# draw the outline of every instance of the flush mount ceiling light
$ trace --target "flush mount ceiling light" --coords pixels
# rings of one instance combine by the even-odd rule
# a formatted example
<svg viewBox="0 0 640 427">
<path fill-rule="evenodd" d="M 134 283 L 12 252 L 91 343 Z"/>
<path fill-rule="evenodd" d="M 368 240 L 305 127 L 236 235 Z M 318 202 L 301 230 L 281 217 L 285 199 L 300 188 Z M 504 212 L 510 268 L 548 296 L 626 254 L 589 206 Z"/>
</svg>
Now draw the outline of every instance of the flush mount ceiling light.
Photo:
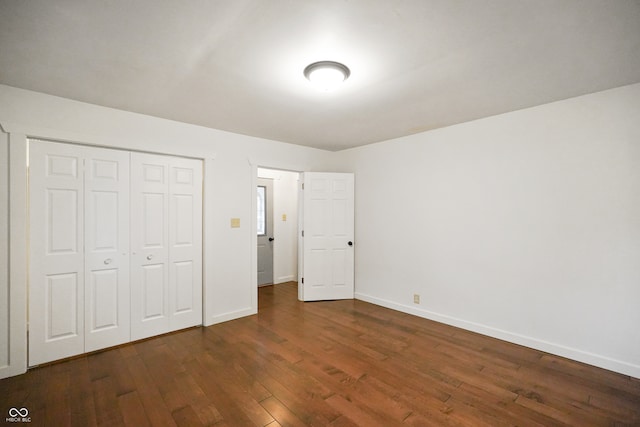
<svg viewBox="0 0 640 427">
<path fill-rule="evenodd" d="M 315 86 L 324 91 L 330 91 L 338 86 L 350 76 L 350 71 L 348 67 L 340 63 L 332 61 L 320 61 L 308 65 L 304 70 L 305 77 Z"/>
</svg>

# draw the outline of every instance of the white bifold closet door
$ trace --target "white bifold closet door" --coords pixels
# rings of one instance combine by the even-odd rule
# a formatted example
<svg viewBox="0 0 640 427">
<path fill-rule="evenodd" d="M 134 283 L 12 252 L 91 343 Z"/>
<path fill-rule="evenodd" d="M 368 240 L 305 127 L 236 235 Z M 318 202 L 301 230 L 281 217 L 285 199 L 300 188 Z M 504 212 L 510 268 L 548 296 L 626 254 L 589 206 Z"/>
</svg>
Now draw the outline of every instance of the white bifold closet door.
<svg viewBox="0 0 640 427">
<path fill-rule="evenodd" d="M 202 320 L 202 163 L 197 160 L 138 153 L 131 153 L 132 188 L 131 199 L 132 210 L 131 227 L 131 278 L 132 282 L 131 303 L 131 329 L 132 339 L 139 339 L 200 324 Z"/>
<path fill-rule="evenodd" d="M 129 153 L 120 151 L 49 142 L 30 141 L 29 187 L 30 217 L 29 362 L 31 366 L 97 349 L 124 343 L 130 340 L 129 304 Z"/>
<path fill-rule="evenodd" d="M 29 166 L 29 362 L 31 366 L 192 326 L 202 324 L 202 162 L 198 160 L 147 154 L 69 144 L 30 140 Z"/>
</svg>

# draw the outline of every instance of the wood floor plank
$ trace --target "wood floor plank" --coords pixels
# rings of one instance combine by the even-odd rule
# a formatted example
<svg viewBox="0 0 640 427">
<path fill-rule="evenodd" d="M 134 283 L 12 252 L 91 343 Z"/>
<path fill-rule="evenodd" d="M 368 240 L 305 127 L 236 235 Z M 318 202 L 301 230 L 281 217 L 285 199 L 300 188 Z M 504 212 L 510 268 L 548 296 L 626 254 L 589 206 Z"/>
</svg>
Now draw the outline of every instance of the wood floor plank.
<svg viewBox="0 0 640 427">
<path fill-rule="evenodd" d="M 345 417 L 349 419 L 357 425 L 362 426 L 391 425 L 398 423 L 390 419 L 381 420 L 376 417 L 371 415 L 367 409 L 359 406 L 343 396 L 337 395 L 333 395 L 327 399 L 328 404 L 330 405 L 338 411 Z"/>
<path fill-rule="evenodd" d="M 274 420 L 263 407 L 258 403 L 263 399 L 272 395 L 261 385 L 257 384 L 245 375 L 241 368 L 237 366 L 237 358 L 230 355 L 225 356 L 224 359 L 215 358 L 208 355 L 203 355 L 197 360 L 187 365 L 189 372 L 198 372 L 199 378 L 205 378 L 208 376 L 214 376 L 219 386 L 224 389 L 228 396 L 233 399 L 246 416 L 250 419 L 257 425 L 264 425 Z"/>
<path fill-rule="evenodd" d="M 125 426 L 136 427 L 143 427 L 151 425 L 145 413 L 144 407 L 137 391 L 133 391 L 129 393 L 118 395 L 118 404 L 122 417 Z"/>
<path fill-rule="evenodd" d="M 156 426 L 164 426 L 171 427 L 176 425 L 172 418 L 171 413 L 167 408 L 161 395 L 153 380 L 153 376 L 154 372 L 149 372 L 145 364 L 139 357 L 126 359 L 128 370 L 135 384 L 138 395 L 144 408 L 145 414 L 151 425 Z"/>
<path fill-rule="evenodd" d="M 640 380 L 357 300 L 299 303 L 295 282 L 259 288 L 258 314 L 204 328 L 196 327 L 33 369 L 23 375 L 0 380 L 0 411 L 13 407 L 28 408 L 32 426 L 57 425 L 215 426 L 219 427 L 308 425 L 342 427 L 365 426 L 575 426 L 640 425 Z"/>
<path fill-rule="evenodd" d="M 640 404 L 635 402 L 631 402 L 623 398 L 622 399 L 614 395 L 607 395 L 598 393 L 598 396 L 590 396 L 589 404 L 605 417 L 611 417 L 631 420 L 633 424 L 640 425 L 640 414 L 639 412 Z"/>
<path fill-rule="evenodd" d="M 471 402 L 475 396 L 478 401 L 488 402 L 491 404 L 485 408 L 492 412 L 499 413 L 501 418 L 507 420 L 513 420 L 513 425 L 546 426 L 557 424 L 556 420 L 543 414 L 514 403 L 518 396 L 514 399 L 510 397 L 499 396 L 484 389 L 487 387 L 481 388 L 464 383 L 460 388 L 460 395 L 465 394 L 469 397 L 465 398 Z"/>
<path fill-rule="evenodd" d="M 187 405 L 172 412 L 172 416 L 177 425 L 183 427 L 192 427 L 199 426 L 203 425 L 196 412 L 191 405 Z"/>
<path fill-rule="evenodd" d="M 96 418 L 98 426 L 120 425 L 124 425 L 124 420 L 118 404 L 118 398 L 115 389 L 113 378 L 110 376 L 104 376 L 92 381 L 93 394 L 96 408 Z M 47 415 L 47 420 L 55 420 L 58 418 Z M 68 425 L 63 422 L 60 425 Z"/>
<path fill-rule="evenodd" d="M 89 372 L 88 358 L 81 358 L 73 361 L 73 364 L 68 368 L 72 371 L 73 384 L 68 389 L 70 406 L 71 422 L 72 426 L 84 427 L 97 425 L 95 407 L 95 403 L 93 397 Z"/>
<path fill-rule="evenodd" d="M 309 425 L 301 420 L 274 396 L 272 396 L 260 402 L 276 421 L 281 426 L 303 427 Z"/>
<path fill-rule="evenodd" d="M 52 365 L 51 375 L 49 380 L 46 385 L 46 394 L 51 397 L 50 402 L 45 411 L 47 419 L 60 419 L 65 425 L 69 425 L 71 421 L 70 405 L 69 396 L 67 392 L 71 381 L 70 377 L 71 373 L 69 368 L 73 361 Z"/>
<path fill-rule="evenodd" d="M 223 374 L 224 370 L 228 368 L 225 364 L 221 370 L 217 363 L 223 363 L 225 361 L 219 361 L 208 354 L 202 354 L 198 360 L 191 361 L 189 366 L 194 380 L 204 392 L 210 403 L 214 405 L 217 411 L 222 417 L 223 422 L 230 425 L 264 425 L 273 420 L 271 418 L 262 416 L 256 422 L 255 417 L 260 409 L 255 406 L 256 403 L 248 392 L 233 382 L 233 380 Z"/>
<path fill-rule="evenodd" d="M 339 415 L 323 400 L 332 393 L 316 379 L 309 381 L 308 376 L 304 374 L 294 379 L 292 369 L 280 368 L 275 368 L 276 364 L 266 360 L 263 368 L 252 373 L 261 384 L 280 402 L 286 402 L 287 409 L 295 414 L 298 419 L 317 425 L 325 425 Z M 243 359 L 245 363 L 252 360 L 246 354 L 237 356 Z"/>
</svg>

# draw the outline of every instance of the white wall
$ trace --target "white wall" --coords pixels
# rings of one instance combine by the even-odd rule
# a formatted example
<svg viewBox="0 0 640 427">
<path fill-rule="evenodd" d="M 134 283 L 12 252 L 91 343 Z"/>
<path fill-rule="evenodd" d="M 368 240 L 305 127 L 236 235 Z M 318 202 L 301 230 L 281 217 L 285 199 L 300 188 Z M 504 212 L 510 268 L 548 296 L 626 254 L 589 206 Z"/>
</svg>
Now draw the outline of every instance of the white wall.
<svg viewBox="0 0 640 427">
<path fill-rule="evenodd" d="M 356 172 L 356 292 L 358 298 L 639 377 L 640 363 L 640 84 L 637 84 L 341 152 L 339 168 Z M 421 305 L 413 304 L 413 293 L 421 295 Z"/>
<path fill-rule="evenodd" d="M 290 170 L 322 170 L 329 166 L 333 153 L 279 142 L 250 137 L 88 104 L 0 85 L 0 124 L 16 143 L 16 162 L 11 155 L 11 173 L 18 183 L 26 173 L 23 161 L 18 152 L 25 144 L 26 136 L 193 157 L 204 159 L 205 175 L 204 195 L 205 215 L 204 221 L 205 323 L 210 324 L 254 313 L 257 309 L 255 238 L 255 190 L 257 165 Z M 230 228 L 230 218 L 241 218 L 241 228 Z M 16 253 L 11 262 L 19 264 L 24 253 Z M 11 193 L 11 197 L 19 199 L 25 195 Z M 14 335 L 22 333 L 18 329 Z"/>
<path fill-rule="evenodd" d="M 274 284 L 297 280 L 298 218 L 298 186 L 299 173 L 287 171 L 258 168 L 258 177 L 273 179 L 273 210 L 274 232 L 274 252 L 273 256 L 274 270 Z M 286 215 L 286 220 L 283 220 L 283 215 Z"/>
</svg>

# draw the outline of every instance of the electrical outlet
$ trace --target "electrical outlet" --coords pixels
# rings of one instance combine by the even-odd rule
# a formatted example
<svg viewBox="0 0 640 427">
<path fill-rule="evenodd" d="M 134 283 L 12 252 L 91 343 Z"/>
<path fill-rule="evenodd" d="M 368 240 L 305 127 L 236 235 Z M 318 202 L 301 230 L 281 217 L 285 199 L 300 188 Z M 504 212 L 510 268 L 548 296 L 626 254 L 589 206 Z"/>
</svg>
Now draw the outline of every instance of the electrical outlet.
<svg viewBox="0 0 640 427">
<path fill-rule="evenodd" d="M 413 298 L 413 302 L 416 304 L 420 304 L 420 295 L 418 294 L 414 294 Z"/>
</svg>

